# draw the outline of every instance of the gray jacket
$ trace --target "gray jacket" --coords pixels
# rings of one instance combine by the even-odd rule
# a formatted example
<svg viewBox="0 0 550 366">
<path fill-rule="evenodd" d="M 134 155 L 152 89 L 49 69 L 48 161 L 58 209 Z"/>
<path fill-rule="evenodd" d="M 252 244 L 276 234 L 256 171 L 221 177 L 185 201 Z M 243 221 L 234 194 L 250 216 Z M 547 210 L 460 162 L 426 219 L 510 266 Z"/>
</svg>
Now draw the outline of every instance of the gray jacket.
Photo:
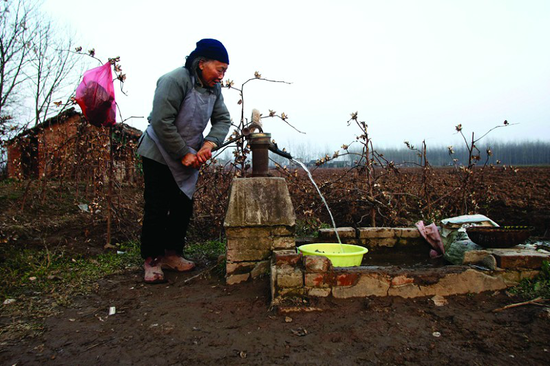
<svg viewBox="0 0 550 366">
<path fill-rule="evenodd" d="M 222 144 L 229 130 L 231 121 L 229 111 L 225 105 L 221 91 L 221 87 L 218 83 L 212 88 L 204 88 L 195 74 L 193 78 L 190 72 L 183 66 L 160 77 L 158 81 L 153 102 L 153 108 L 148 120 L 162 146 L 174 160 L 180 160 L 191 151 L 176 129 L 174 122 L 181 106 L 186 96 L 192 88 L 202 94 L 211 93 L 216 94 L 216 99 L 212 113 L 210 117 L 211 129 L 205 139 L 214 143 L 218 146 Z M 142 137 L 137 151 L 140 155 L 164 164 L 166 163 L 156 144 L 145 132 Z M 194 85 L 192 79 L 196 80 Z"/>
</svg>

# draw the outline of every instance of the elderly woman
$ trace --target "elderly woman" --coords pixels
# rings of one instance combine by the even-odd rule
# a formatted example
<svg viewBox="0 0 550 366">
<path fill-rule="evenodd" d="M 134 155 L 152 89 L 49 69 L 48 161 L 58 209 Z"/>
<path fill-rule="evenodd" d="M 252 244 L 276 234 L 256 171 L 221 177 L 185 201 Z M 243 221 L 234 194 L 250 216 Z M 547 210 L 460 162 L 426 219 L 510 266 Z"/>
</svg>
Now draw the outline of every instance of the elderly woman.
<svg viewBox="0 0 550 366">
<path fill-rule="evenodd" d="M 193 197 L 200 167 L 212 156 L 211 150 L 222 143 L 226 136 L 230 126 L 230 116 L 223 99 L 220 84 L 229 64 L 228 54 L 222 43 L 213 39 L 203 39 L 196 43 L 196 49 L 188 56 L 184 67 L 179 68 L 162 76 L 158 81 L 154 97 L 152 111 L 148 118 L 149 125 L 141 139 L 137 152 L 142 156 L 145 185 L 144 197 L 145 201 L 144 214 L 141 238 L 141 254 L 144 259 L 145 282 L 150 283 L 164 282 L 163 269 L 179 271 L 189 271 L 196 265 L 183 257 L 183 249 L 187 229 L 193 210 Z M 207 136 L 202 136 L 209 120 L 212 126 Z"/>
</svg>

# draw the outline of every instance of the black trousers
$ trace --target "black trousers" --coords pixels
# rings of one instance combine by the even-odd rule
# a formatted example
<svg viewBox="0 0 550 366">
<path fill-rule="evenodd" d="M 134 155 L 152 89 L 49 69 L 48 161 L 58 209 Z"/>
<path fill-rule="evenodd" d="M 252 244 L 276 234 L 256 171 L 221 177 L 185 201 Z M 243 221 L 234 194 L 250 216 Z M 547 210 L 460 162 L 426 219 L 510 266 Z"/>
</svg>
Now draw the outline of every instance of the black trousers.
<svg viewBox="0 0 550 366">
<path fill-rule="evenodd" d="M 193 201 L 182 192 L 177 185 L 168 166 L 147 158 L 142 157 L 145 186 L 144 195 L 145 203 L 141 237 L 141 254 L 144 259 L 150 257 L 154 258 L 164 254 L 166 250 L 172 250 L 182 255 L 187 230 L 193 211 Z"/>
</svg>

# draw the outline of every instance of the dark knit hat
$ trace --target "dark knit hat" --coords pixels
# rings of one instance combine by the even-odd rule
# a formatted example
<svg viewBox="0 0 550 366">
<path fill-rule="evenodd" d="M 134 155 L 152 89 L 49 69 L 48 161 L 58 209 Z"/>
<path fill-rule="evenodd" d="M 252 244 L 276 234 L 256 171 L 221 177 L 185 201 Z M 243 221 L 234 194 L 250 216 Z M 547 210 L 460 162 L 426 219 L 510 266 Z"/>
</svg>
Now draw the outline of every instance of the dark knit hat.
<svg viewBox="0 0 550 366">
<path fill-rule="evenodd" d="M 225 63 L 229 64 L 229 60 L 227 51 L 223 44 L 219 41 L 214 39 L 202 39 L 196 43 L 196 49 L 190 53 L 186 60 L 185 68 L 190 69 L 193 62 L 196 58 L 201 56 L 210 59 L 219 61 Z"/>
</svg>

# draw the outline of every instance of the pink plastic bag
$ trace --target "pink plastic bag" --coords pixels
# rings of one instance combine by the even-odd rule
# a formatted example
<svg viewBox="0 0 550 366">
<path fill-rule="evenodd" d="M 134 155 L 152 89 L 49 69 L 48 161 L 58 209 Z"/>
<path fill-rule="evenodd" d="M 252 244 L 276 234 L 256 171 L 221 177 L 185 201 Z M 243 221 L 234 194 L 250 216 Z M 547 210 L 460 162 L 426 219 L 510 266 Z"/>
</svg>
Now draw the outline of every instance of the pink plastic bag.
<svg viewBox="0 0 550 366">
<path fill-rule="evenodd" d="M 83 80 L 76 90 L 76 101 L 81 108 L 84 115 L 89 122 L 96 126 L 113 126 L 116 122 L 116 109 L 114 88 L 110 63 L 107 63 L 102 66 L 86 71 L 83 76 Z"/>
<path fill-rule="evenodd" d="M 430 250 L 430 258 L 436 258 L 440 257 L 445 254 L 445 249 L 440 235 L 437 226 L 433 223 L 427 226 L 425 226 L 423 221 L 418 221 L 415 225 L 419 231 L 422 237 L 434 248 Z"/>
</svg>

